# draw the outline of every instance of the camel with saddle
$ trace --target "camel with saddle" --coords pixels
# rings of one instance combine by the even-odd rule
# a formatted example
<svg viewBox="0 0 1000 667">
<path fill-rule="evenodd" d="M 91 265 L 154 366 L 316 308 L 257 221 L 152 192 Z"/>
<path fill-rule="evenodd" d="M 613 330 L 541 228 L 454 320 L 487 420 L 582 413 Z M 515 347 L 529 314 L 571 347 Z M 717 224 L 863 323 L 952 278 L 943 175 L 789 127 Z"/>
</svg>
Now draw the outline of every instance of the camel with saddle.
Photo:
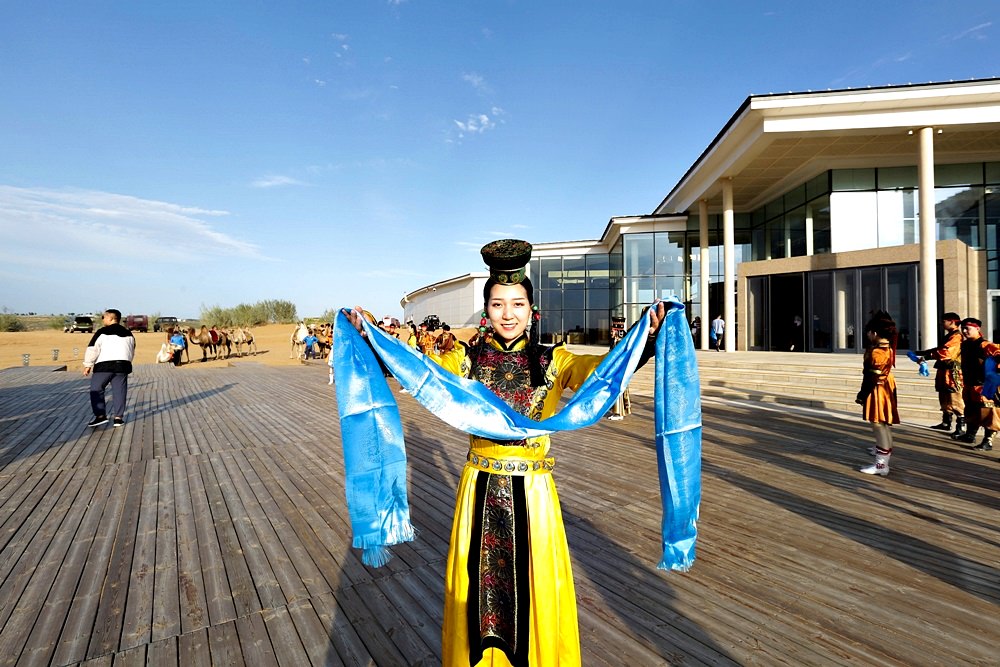
<svg viewBox="0 0 1000 667">
<path fill-rule="evenodd" d="M 219 330 L 214 327 L 210 330 L 207 326 L 203 325 L 197 333 L 194 328 L 187 328 L 187 336 L 190 346 L 196 345 L 200 346 L 203 354 L 202 362 L 208 361 L 210 352 L 215 360 L 222 358 L 223 347 L 225 350 L 225 357 L 228 358 L 231 353 L 231 343 L 228 335 L 223 331 Z"/>
<path fill-rule="evenodd" d="M 246 354 L 256 355 L 258 352 L 257 346 L 252 332 L 249 328 L 239 327 L 227 331 L 232 344 L 236 351 L 237 356 L 243 357 L 244 353 L 244 345 L 246 348 Z"/>
</svg>

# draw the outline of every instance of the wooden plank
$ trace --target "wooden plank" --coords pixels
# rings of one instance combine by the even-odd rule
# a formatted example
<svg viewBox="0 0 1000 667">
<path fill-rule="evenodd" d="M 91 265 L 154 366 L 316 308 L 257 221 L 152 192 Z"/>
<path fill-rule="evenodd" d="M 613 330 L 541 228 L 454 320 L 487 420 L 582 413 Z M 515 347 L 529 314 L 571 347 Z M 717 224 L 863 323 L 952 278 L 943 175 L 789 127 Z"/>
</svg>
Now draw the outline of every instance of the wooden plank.
<svg viewBox="0 0 1000 667">
<path fill-rule="evenodd" d="M 209 636 L 207 628 L 203 628 L 180 635 L 177 639 L 178 645 L 178 667 L 211 667 L 212 663 L 209 645 Z"/>
<path fill-rule="evenodd" d="M 310 656 L 298 634 L 287 607 L 281 607 L 263 611 L 261 615 L 265 625 L 269 639 L 269 643 L 274 653 L 278 665 L 305 665 L 311 663 Z"/>
<path fill-rule="evenodd" d="M 227 575 L 219 534 L 216 529 L 217 521 L 212 513 L 202 477 L 202 470 L 196 457 L 174 459 L 184 470 L 190 503 L 190 513 L 183 513 L 178 509 L 178 530 L 182 572 L 186 573 L 184 581 L 182 628 L 189 632 L 189 623 L 192 629 L 206 623 L 215 625 L 227 622 L 237 617 L 232 586 L 239 585 L 240 581 L 235 576 L 231 582 Z M 204 593 L 198 593 L 197 573 L 199 569 L 204 585 Z M 206 614 L 196 612 L 203 596 Z M 180 479 L 179 475 L 175 474 L 175 480 Z"/>
<path fill-rule="evenodd" d="M 211 459 L 205 458 L 201 460 L 200 467 L 203 483 L 201 488 L 205 491 L 218 540 L 220 554 L 222 558 L 236 617 L 245 615 L 262 608 L 254 583 L 230 514 L 230 510 L 220 488 L 214 463 Z M 215 603 L 210 595 L 209 606 L 211 612 Z M 204 560 L 207 553 L 201 552 Z"/>
<path fill-rule="evenodd" d="M 59 524 L 48 543 L 38 545 L 37 558 L 27 551 L 21 563 L 31 563 L 31 576 L 20 597 L 16 614 L 12 615 L 0 633 L 0 662 L 14 664 L 19 656 L 45 663 L 51 654 L 79 573 L 82 568 L 81 549 L 73 550 L 77 543 L 89 544 L 90 535 L 86 531 L 92 526 L 84 518 L 92 503 L 101 504 L 100 498 L 94 498 L 103 473 L 100 468 L 76 470 L 74 476 L 81 482 L 77 492 L 73 491 L 75 484 L 68 487 L 62 501 L 54 507 L 49 522 Z M 68 583 L 58 580 L 66 561 L 66 568 L 70 573 Z"/>
<path fill-rule="evenodd" d="M 290 604 L 287 608 L 298 635 L 313 667 L 338 667 L 345 664 L 339 655 L 315 609 L 309 600 L 303 600 Z"/>
<path fill-rule="evenodd" d="M 152 598 L 152 623 L 150 641 L 154 642 L 181 634 L 180 605 L 180 584 L 178 562 L 178 542 L 175 517 L 176 509 L 175 484 L 171 462 L 167 460 L 152 458 L 149 463 L 158 467 L 158 494 L 156 508 L 155 567 Z"/>
<path fill-rule="evenodd" d="M 216 667 L 251 665 L 252 663 L 244 659 L 236 627 L 236 620 L 220 625 L 214 625 L 208 628 L 208 635 L 211 654 L 211 664 Z"/>
<path fill-rule="evenodd" d="M 209 618 L 205 591 L 206 587 L 202 571 L 197 530 L 195 521 L 192 497 L 195 492 L 191 489 L 188 470 L 183 459 L 175 456 L 166 463 L 170 465 L 173 482 L 174 535 L 176 552 L 176 573 L 178 593 L 178 611 L 180 627 L 174 629 L 174 634 L 191 632 L 207 625 Z M 162 551 L 158 543 L 158 554 Z M 213 530 L 212 541 L 215 539 Z"/>
<path fill-rule="evenodd" d="M 108 561 L 106 584 L 101 590 L 97 608 L 97 613 L 86 657 L 93 658 L 118 650 L 122 635 L 123 612 L 131 590 L 129 584 L 135 548 L 141 501 L 143 494 L 144 471 L 140 465 L 131 468 L 119 526 Z"/>
<path fill-rule="evenodd" d="M 148 645 L 148 650 L 146 658 L 146 664 L 150 667 L 179 667 L 178 658 L 178 639 L 175 635 L 167 638 L 156 641 Z M 181 663 L 183 667 L 188 667 L 189 663 Z"/>
<path fill-rule="evenodd" d="M 300 565 L 305 574 L 300 575 L 293 563 L 293 556 L 304 553 L 296 536 L 289 531 L 283 530 L 280 538 L 274 526 L 282 521 L 281 513 L 265 491 L 255 494 L 247 479 L 252 476 L 255 480 L 250 464 L 241 452 L 226 453 L 220 454 L 221 460 L 229 472 L 229 477 L 245 511 L 254 535 L 259 544 L 269 570 L 273 575 L 281 594 L 281 603 L 266 606 L 277 607 L 298 599 L 309 597 L 301 576 L 312 576 L 319 579 L 321 575 L 314 567 L 306 569 L 312 564 L 306 557 Z"/>
<path fill-rule="evenodd" d="M 90 546 L 76 590 L 68 607 L 68 612 L 52 658 L 52 664 L 70 664 L 84 659 L 93 636 L 95 619 L 103 593 L 115 545 L 115 540 L 132 480 L 130 467 L 108 466 L 105 468 L 111 476 L 111 485 Z"/>
<path fill-rule="evenodd" d="M 238 618 L 235 622 L 241 650 L 246 664 L 264 667 L 277 667 L 278 663 L 261 613 L 256 613 Z"/>
<path fill-rule="evenodd" d="M 362 616 L 354 616 L 341 606 L 335 594 L 318 596 L 310 601 L 322 624 L 326 628 L 331 642 L 341 662 L 346 665 L 398 664 L 391 662 L 378 663 L 374 658 L 359 633 L 366 634 L 371 625 L 371 619 L 362 612 Z"/>
<path fill-rule="evenodd" d="M 259 515 L 259 507 L 245 506 L 241 500 L 228 471 L 222 454 L 214 453 L 209 456 L 223 499 L 230 515 L 234 532 L 238 537 L 240 553 L 245 562 L 252 580 L 254 589 L 260 601 L 261 608 L 270 608 L 286 604 L 280 585 L 267 558 L 261 538 L 254 530 L 252 515 Z"/>
<path fill-rule="evenodd" d="M 152 628 L 156 557 L 158 495 L 159 489 L 159 464 L 154 460 L 147 460 L 142 464 L 145 469 L 140 509 L 136 522 L 133 560 L 128 582 L 128 590 L 123 621 L 120 648 L 127 649 L 150 643 Z"/>
<path fill-rule="evenodd" d="M 0 588 L 0 628 L 8 623 L 37 564 L 64 514 L 52 514 L 53 508 L 62 503 L 65 508 L 64 493 L 73 498 L 83 482 L 84 476 L 74 474 L 71 470 L 58 473 L 48 494 L 40 497 L 22 526 L 0 554 L 0 574 L 3 578 Z"/>
</svg>

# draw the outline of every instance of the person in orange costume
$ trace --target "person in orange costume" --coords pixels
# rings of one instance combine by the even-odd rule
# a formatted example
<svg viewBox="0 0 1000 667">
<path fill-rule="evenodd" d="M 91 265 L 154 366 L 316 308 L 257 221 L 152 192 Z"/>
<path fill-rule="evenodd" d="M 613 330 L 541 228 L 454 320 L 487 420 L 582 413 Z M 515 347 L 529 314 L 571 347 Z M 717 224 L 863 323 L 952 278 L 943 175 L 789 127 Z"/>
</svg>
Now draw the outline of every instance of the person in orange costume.
<svg viewBox="0 0 1000 667">
<path fill-rule="evenodd" d="M 862 473 L 883 476 L 889 475 L 889 466 L 893 445 L 891 426 L 900 423 L 895 382 L 892 372 L 894 366 L 897 341 L 896 325 L 888 313 L 879 310 L 865 326 L 865 331 L 869 341 L 864 357 L 862 386 L 855 401 L 863 406 L 863 416 L 872 426 L 876 442 L 874 463 L 861 469 Z"/>
</svg>

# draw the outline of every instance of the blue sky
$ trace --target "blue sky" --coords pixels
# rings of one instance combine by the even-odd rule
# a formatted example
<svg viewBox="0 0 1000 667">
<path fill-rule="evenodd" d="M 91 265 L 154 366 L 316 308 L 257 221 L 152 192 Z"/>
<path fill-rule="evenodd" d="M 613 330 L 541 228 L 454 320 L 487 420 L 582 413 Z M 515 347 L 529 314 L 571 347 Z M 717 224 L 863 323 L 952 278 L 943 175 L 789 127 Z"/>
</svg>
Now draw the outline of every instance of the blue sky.
<svg viewBox="0 0 1000 667">
<path fill-rule="evenodd" d="M 324 2 L 20 2 L 0 0 L 0 307 L 10 312 L 83 312 L 115 306 L 125 312 L 197 317 L 202 308 L 277 299 L 295 302 L 300 316 L 315 316 L 337 306 L 362 304 L 377 314 L 400 314 L 403 293 L 442 279 L 484 269 L 477 249 L 494 238 L 512 236 L 539 242 L 598 238 L 612 216 L 650 213 L 750 94 L 1000 77 L 1000 1 L 864 2 L 526 1 L 331 0 Z"/>
</svg>

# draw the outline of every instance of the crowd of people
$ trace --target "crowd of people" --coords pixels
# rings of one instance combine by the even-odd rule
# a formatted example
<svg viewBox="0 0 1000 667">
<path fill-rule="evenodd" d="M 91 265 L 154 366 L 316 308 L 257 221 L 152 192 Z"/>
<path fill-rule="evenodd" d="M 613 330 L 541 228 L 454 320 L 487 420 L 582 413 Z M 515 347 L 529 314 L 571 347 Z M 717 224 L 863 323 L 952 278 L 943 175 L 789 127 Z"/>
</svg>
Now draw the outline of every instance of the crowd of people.
<svg viewBox="0 0 1000 667">
<path fill-rule="evenodd" d="M 996 370 L 1000 355 L 1000 346 L 982 336 L 982 321 L 972 317 L 962 318 L 956 312 L 946 312 L 941 317 L 942 334 L 936 347 L 907 353 L 911 360 L 922 365 L 932 360 L 935 371 L 934 381 L 942 416 L 941 422 L 930 428 L 949 433 L 953 440 L 970 445 L 972 450 L 991 451 L 994 437 L 1000 429 L 1000 409 L 997 405 L 1000 376 Z M 863 418 L 872 424 L 876 444 L 870 451 L 875 457 L 873 464 L 860 469 L 863 473 L 887 476 L 893 449 L 891 426 L 900 423 L 895 381 L 893 374 L 898 336 L 895 323 L 889 314 L 881 311 L 874 314 L 865 327 L 867 344 L 864 360 L 862 385 L 855 401 L 863 406 Z M 976 443 L 981 428 L 982 440 Z"/>
</svg>

